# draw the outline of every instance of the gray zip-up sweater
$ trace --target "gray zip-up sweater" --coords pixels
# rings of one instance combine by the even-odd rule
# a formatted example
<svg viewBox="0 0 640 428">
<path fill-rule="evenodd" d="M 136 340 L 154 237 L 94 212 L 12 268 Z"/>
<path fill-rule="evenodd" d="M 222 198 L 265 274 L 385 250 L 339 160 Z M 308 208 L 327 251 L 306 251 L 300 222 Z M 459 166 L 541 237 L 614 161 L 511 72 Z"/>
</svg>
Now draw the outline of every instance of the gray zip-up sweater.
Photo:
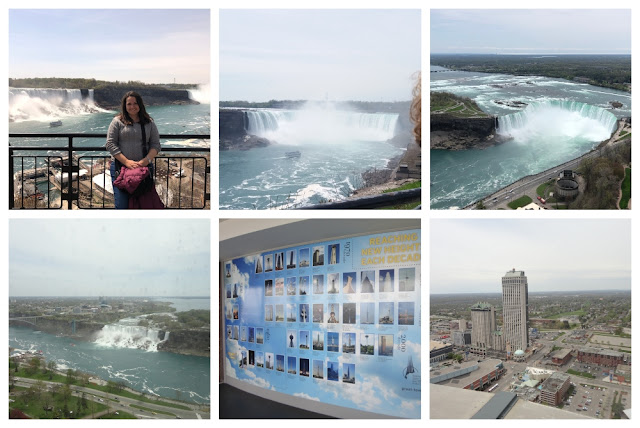
<svg viewBox="0 0 640 428">
<path fill-rule="evenodd" d="M 143 159 L 149 153 L 144 151 L 142 140 L 142 132 L 139 122 L 132 125 L 126 125 L 116 116 L 110 124 L 107 135 L 106 145 L 106 149 L 114 156 L 121 153 L 129 160 L 138 161 Z M 145 124 L 146 137 L 149 143 L 149 149 L 155 148 L 159 152 L 162 150 L 159 142 L 159 132 L 154 122 Z"/>
</svg>

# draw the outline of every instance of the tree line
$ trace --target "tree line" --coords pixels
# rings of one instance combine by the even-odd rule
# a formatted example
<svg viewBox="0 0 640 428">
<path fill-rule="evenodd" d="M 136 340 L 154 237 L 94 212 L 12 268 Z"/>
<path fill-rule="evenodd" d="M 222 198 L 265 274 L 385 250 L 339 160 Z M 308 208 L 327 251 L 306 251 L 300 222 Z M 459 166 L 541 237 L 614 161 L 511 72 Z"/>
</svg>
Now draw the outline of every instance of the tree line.
<svg viewBox="0 0 640 428">
<path fill-rule="evenodd" d="M 39 88 L 72 89 L 87 89 L 122 88 L 130 89 L 131 88 L 159 88 L 182 89 L 191 89 L 198 86 L 195 84 L 148 84 L 141 81 L 134 80 L 124 81 L 110 81 L 82 78 L 61 78 L 52 77 L 48 78 L 9 78 L 9 87 L 20 88 Z"/>
</svg>

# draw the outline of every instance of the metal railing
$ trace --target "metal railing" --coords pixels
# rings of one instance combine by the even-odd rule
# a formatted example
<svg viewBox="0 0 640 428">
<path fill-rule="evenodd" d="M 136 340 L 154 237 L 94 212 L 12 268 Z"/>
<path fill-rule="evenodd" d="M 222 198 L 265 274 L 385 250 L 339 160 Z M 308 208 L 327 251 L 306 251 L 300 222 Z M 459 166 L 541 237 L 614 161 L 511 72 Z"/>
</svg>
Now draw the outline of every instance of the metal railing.
<svg viewBox="0 0 640 428">
<path fill-rule="evenodd" d="M 108 189 L 111 184 L 105 173 L 110 155 L 76 155 L 80 153 L 101 152 L 109 153 L 104 146 L 74 147 L 74 139 L 82 139 L 93 138 L 106 140 L 106 134 L 60 133 L 10 133 L 8 138 L 44 138 L 55 139 L 66 138 L 68 142 L 67 146 L 30 145 L 26 146 L 9 144 L 9 209 L 62 209 L 65 201 L 68 209 L 73 209 L 74 205 L 79 209 L 105 209 L 114 208 L 112 193 Z M 210 202 L 209 180 L 210 176 L 210 148 L 194 148 L 164 147 L 160 155 L 154 159 L 154 177 L 159 195 L 167 209 L 207 209 Z M 210 134 L 160 134 L 160 140 L 195 139 L 210 140 Z M 53 207 L 51 202 L 52 184 L 60 194 L 60 204 Z M 39 191 L 37 179 L 45 177 L 47 181 L 47 195 Z M 167 153 L 201 153 L 201 156 L 168 156 Z M 16 154 L 20 152 L 47 152 L 47 154 L 33 155 Z M 34 167 L 25 170 L 25 160 Z M 102 173 L 102 182 L 93 180 Z M 38 160 L 46 166 L 38 167 Z M 33 179 L 33 192 L 29 183 Z M 87 173 L 90 183 L 86 182 Z M 58 151 L 63 154 L 51 154 Z"/>
</svg>

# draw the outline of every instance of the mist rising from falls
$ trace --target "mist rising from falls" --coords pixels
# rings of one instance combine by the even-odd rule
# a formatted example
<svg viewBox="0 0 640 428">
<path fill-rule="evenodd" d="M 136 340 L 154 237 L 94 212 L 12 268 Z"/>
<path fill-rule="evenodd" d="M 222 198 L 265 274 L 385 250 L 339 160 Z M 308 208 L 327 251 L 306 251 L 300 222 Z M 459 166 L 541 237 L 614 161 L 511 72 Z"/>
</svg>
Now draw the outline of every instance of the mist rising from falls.
<svg viewBox="0 0 640 428">
<path fill-rule="evenodd" d="M 47 89 L 25 88 L 9 88 L 9 122 L 17 122 L 31 120 L 48 122 L 60 119 L 66 117 L 107 111 L 98 107 L 94 104 L 93 93 L 92 89 L 87 90 L 73 89 Z"/>
<path fill-rule="evenodd" d="M 298 110 L 283 110 L 261 109 L 246 111 L 248 122 L 248 133 L 269 139 L 281 144 L 289 145 L 312 144 L 341 144 L 356 141 L 385 141 L 394 137 L 399 114 L 385 113 L 366 113 L 336 110 L 332 105 L 324 105 L 308 104 L 305 108 Z"/>
<path fill-rule="evenodd" d="M 586 140 L 595 142 L 607 139 L 616 128 L 617 118 L 610 112 L 602 108 L 579 102 L 571 101 L 559 101 L 555 100 L 531 104 L 519 112 L 503 116 L 498 119 L 499 126 L 497 130 L 499 134 L 513 137 L 516 142 L 526 143 L 532 141 L 542 141 L 551 142 L 558 139 L 568 140 L 577 139 Z"/>
<path fill-rule="evenodd" d="M 145 327 L 134 325 L 125 325 L 122 321 L 118 324 L 105 325 L 102 330 L 98 334 L 94 342 L 99 345 L 109 347 L 139 349 L 155 352 L 159 343 L 166 341 L 169 337 L 169 331 L 163 335 L 159 329 Z"/>
<path fill-rule="evenodd" d="M 205 104 L 210 104 L 210 84 L 203 84 L 198 86 L 196 89 L 188 89 L 189 98 L 200 103 Z"/>
</svg>

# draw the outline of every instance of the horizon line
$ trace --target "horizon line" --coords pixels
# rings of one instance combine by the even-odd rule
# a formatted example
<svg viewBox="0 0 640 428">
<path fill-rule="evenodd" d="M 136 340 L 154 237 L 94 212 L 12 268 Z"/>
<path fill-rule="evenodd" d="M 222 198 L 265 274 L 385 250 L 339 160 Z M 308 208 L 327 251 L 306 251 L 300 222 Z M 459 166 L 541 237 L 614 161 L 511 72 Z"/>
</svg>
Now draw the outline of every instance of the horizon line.
<svg viewBox="0 0 640 428">
<path fill-rule="evenodd" d="M 609 290 L 603 289 L 596 289 L 594 290 L 558 290 L 536 291 L 528 291 L 529 294 L 534 293 L 550 293 L 569 292 L 573 293 L 584 292 L 586 293 L 591 292 L 607 292 L 620 291 L 631 292 L 631 289 L 613 289 Z M 479 291 L 477 292 L 459 292 L 437 293 L 431 293 L 428 295 L 436 295 L 459 294 L 492 294 L 490 293 L 502 294 L 502 291 Z"/>
</svg>

